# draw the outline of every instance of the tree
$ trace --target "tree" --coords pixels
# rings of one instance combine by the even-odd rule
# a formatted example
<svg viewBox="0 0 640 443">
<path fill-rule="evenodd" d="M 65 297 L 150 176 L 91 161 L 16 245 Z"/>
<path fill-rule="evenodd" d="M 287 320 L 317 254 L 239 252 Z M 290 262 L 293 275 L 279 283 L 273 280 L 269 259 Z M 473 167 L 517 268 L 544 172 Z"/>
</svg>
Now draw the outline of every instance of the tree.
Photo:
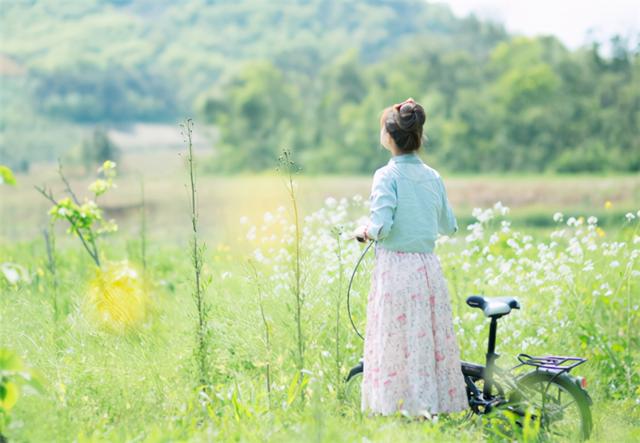
<svg viewBox="0 0 640 443">
<path fill-rule="evenodd" d="M 299 93 L 285 78 L 283 73 L 267 60 L 245 64 L 237 76 L 233 77 L 223 89 L 225 93 L 218 93 L 204 101 L 203 112 L 206 120 L 217 125 L 221 135 L 219 143 L 215 148 L 214 170 L 228 172 L 242 170 L 257 171 L 274 167 L 279 151 L 283 146 L 296 150 L 302 129 L 298 124 L 301 120 L 299 111 L 304 108 L 298 99 Z"/>
<path fill-rule="evenodd" d="M 105 161 L 110 160 L 117 162 L 120 156 L 120 149 L 109 139 L 107 131 L 101 127 L 95 127 L 91 137 L 83 140 L 81 147 L 81 159 L 84 166 L 87 171 L 92 170 L 98 165 L 103 164 Z"/>
</svg>

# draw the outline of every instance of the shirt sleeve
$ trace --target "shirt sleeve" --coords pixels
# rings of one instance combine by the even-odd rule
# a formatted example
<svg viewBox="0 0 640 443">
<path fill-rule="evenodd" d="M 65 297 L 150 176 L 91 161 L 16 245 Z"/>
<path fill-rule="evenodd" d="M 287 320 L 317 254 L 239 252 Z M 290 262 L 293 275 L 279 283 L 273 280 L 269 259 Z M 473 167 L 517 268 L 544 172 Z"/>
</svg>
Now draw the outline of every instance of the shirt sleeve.
<svg viewBox="0 0 640 443">
<path fill-rule="evenodd" d="M 367 236 L 371 239 L 375 240 L 379 240 L 387 236 L 393 223 L 393 218 L 397 204 L 397 195 L 395 182 L 392 177 L 380 170 L 375 172 L 370 199 L 370 220 L 366 229 Z"/>
<path fill-rule="evenodd" d="M 454 214 L 452 209 L 448 200 L 446 189 L 443 182 L 441 178 L 438 179 L 441 192 L 441 209 L 438 226 L 438 232 L 443 235 L 451 235 L 458 231 L 457 221 Z"/>
</svg>

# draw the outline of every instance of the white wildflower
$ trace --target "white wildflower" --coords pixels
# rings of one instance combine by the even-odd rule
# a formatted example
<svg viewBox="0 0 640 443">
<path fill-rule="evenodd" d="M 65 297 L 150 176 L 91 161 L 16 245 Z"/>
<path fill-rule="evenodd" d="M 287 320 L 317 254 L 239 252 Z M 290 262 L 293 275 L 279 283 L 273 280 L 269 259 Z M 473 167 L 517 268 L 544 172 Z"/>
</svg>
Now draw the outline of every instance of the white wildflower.
<svg viewBox="0 0 640 443">
<path fill-rule="evenodd" d="M 508 207 L 503 205 L 501 201 L 499 201 L 495 203 L 493 209 L 501 215 L 505 215 L 509 212 L 509 208 Z"/>
<path fill-rule="evenodd" d="M 325 199 L 325 206 L 329 207 L 330 208 L 334 208 L 337 204 L 337 200 L 333 197 L 329 197 Z"/>
<path fill-rule="evenodd" d="M 3 263 L 1 268 L 4 276 L 8 283 L 14 285 L 20 281 L 20 275 L 17 269 L 9 263 Z"/>
</svg>

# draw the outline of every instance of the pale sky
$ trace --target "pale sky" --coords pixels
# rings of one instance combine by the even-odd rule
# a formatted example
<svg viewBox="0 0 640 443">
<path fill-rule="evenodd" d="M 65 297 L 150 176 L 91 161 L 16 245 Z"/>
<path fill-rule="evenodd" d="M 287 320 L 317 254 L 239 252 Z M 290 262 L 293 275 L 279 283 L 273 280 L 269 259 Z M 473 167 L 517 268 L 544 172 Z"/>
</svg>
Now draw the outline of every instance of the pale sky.
<svg viewBox="0 0 640 443">
<path fill-rule="evenodd" d="M 554 34 L 568 47 L 575 48 L 593 40 L 589 35 L 589 29 L 593 30 L 593 34 L 600 42 L 617 33 L 630 37 L 632 43 L 637 44 L 640 30 L 640 0 L 496 0 L 439 0 L 451 7 L 456 15 L 466 15 L 472 11 L 480 17 L 502 22 L 508 31 L 525 35 Z"/>
</svg>

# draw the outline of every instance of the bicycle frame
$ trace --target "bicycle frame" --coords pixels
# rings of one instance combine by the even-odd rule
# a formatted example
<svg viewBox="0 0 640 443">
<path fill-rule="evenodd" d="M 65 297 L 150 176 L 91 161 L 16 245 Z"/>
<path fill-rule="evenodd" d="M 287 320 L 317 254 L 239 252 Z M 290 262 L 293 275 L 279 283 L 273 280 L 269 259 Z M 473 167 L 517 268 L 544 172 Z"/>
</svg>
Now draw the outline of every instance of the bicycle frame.
<svg viewBox="0 0 640 443">
<path fill-rule="evenodd" d="M 495 348 L 497 329 L 497 317 L 492 317 L 491 319 L 489 336 L 488 343 L 488 349 L 486 354 L 485 377 L 485 381 L 483 391 L 483 395 L 486 397 L 490 396 L 491 389 L 493 382 L 493 375 L 495 368 L 495 360 L 500 356 L 495 352 Z"/>
</svg>

